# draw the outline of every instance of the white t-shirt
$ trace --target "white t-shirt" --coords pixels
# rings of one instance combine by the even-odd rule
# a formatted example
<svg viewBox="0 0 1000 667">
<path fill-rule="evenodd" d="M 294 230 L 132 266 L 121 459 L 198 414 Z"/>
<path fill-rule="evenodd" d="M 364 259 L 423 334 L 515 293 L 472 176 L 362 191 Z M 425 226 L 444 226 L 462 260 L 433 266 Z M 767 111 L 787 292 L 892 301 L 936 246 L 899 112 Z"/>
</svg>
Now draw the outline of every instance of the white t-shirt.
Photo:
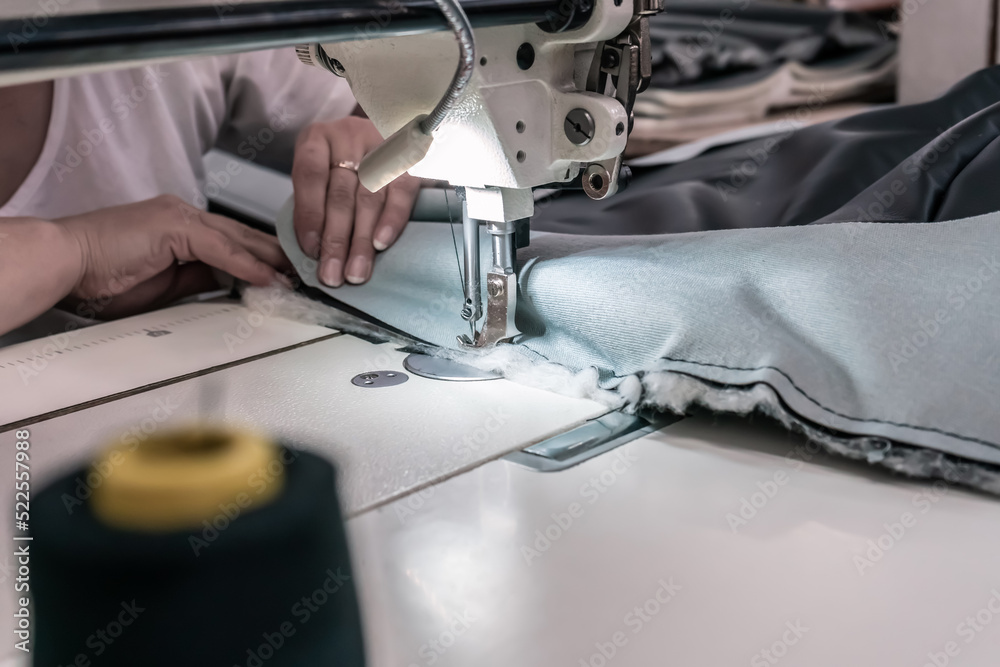
<svg viewBox="0 0 1000 667">
<path fill-rule="evenodd" d="M 348 116 L 356 104 L 346 82 L 328 72 L 300 63 L 292 49 L 278 50 L 192 60 L 57 80 L 54 84 L 53 106 L 45 143 L 39 159 L 16 193 L 0 209 L 0 217 L 30 216 L 51 219 L 144 200 L 163 194 L 174 194 L 199 207 L 205 207 L 203 154 L 218 145 L 248 159 L 279 168 L 290 166 L 296 133 L 311 122 Z"/>
</svg>

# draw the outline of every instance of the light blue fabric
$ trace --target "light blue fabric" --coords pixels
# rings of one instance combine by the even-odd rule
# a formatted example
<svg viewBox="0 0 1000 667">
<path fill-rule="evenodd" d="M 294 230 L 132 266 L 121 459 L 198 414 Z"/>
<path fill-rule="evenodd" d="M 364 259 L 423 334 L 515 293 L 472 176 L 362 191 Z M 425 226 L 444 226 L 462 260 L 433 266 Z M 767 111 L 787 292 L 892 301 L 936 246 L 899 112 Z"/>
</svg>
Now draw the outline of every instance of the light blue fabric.
<svg viewBox="0 0 1000 667">
<path fill-rule="evenodd" d="M 518 345 L 529 355 L 575 369 L 597 367 L 606 387 L 614 387 L 624 375 L 662 370 L 678 372 L 730 388 L 764 383 L 773 388 L 788 411 L 801 421 L 845 435 L 885 439 L 991 464 L 1000 462 L 1000 213 L 965 220 L 924 224 L 851 223 L 635 237 L 537 235 L 521 253 L 519 327 L 528 334 Z M 451 230 L 448 224 L 411 224 L 396 245 L 379 257 L 370 284 L 327 290 L 332 296 L 416 337 L 441 346 L 455 347 L 455 336 L 469 329 L 459 315 L 462 303 L 461 279 Z M 316 286 L 315 265 L 304 260 L 291 232 L 287 212 L 278 234 L 306 282 Z"/>
</svg>

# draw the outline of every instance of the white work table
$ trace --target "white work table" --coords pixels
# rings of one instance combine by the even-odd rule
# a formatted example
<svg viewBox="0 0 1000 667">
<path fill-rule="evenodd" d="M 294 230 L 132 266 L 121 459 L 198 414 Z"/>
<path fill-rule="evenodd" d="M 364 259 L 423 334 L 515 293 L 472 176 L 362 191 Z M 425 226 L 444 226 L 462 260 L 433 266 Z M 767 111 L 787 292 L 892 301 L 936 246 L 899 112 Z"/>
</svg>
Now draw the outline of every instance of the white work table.
<svg viewBox="0 0 1000 667">
<path fill-rule="evenodd" d="M 348 525 L 361 570 L 361 590 L 372 665 L 563 665 L 574 667 L 677 665 L 719 666 L 784 664 L 813 667 L 933 665 L 929 654 L 964 667 L 996 665 L 1000 649 L 1000 504 L 996 499 L 946 487 L 907 482 L 856 464 L 819 455 L 802 462 L 810 453 L 804 441 L 768 423 L 690 418 L 566 471 L 542 474 L 498 460 L 427 490 L 418 503 L 406 498 L 353 519 Z M 758 506 L 739 522 L 742 498 Z M 579 506 L 571 522 L 567 519 L 573 502 Z M 454 619 L 471 618 L 468 629 Z"/>
<path fill-rule="evenodd" d="M 508 382 L 448 383 L 414 377 L 400 386 L 365 390 L 349 384 L 352 376 L 367 370 L 400 370 L 403 355 L 389 345 L 376 345 L 325 329 L 275 320 L 257 326 L 236 355 L 219 338 L 247 315 L 241 307 L 197 304 L 183 308 L 217 313 L 188 323 L 171 334 L 145 337 L 144 358 L 120 359 L 113 344 L 136 346 L 133 335 L 61 355 L 32 382 L 75 385 L 60 395 L 38 396 L 40 384 L 4 385 L 7 410 L 52 415 L 30 425 L 34 490 L 121 434 L 144 425 L 181 424 L 200 416 L 257 427 L 330 456 L 338 463 L 371 666 L 376 667 L 446 666 L 763 665 L 922 667 L 934 659 L 963 667 L 996 665 L 1000 649 L 1000 558 L 1000 501 L 959 489 L 904 480 L 858 464 L 815 453 L 803 440 L 763 420 L 689 418 L 562 472 L 540 473 L 499 458 L 604 413 L 597 403 L 545 393 Z M 0 365 L 25 356 L 23 347 L 0 349 Z M 103 326 L 142 331 L 146 320 L 134 318 Z M 11 588 L 5 583 L 0 612 L 10 620 Z M 108 341 L 111 329 L 96 328 L 80 334 Z M 204 353 L 195 373 L 182 359 Z M 12 480 L 3 479 L 0 490 L 12 498 Z M 9 643 L 0 658 L 17 665 Z M 90 377 L 97 391 L 79 393 Z M 463 438 L 482 429 L 489 437 Z M 10 542 L 9 520 L 0 536 Z M 6 427 L 0 441 L 13 442 Z"/>
</svg>

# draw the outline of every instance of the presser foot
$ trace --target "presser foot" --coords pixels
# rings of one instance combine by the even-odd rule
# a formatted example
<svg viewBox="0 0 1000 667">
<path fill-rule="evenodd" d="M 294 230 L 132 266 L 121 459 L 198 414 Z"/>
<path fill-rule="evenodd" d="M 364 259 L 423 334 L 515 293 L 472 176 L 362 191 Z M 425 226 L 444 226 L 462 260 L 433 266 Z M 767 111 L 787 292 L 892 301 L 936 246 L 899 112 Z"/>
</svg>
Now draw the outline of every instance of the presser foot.
<svg viewBox="0 0 1000 667">
<path fill-rule="evenodd" d="M 493 347 L 499 343 L 507 343 L 521 333 L 515 325 L 514 318 L 516 308 L 517 276 L 513 273 L 488 272 L 487 277 L 487 299 L 486 316 L 482 329 L 476 333 L 473 340 L 467 335 L 458 336 L 458 342 L 464 349 L 483 349 Z"/>
</svg>

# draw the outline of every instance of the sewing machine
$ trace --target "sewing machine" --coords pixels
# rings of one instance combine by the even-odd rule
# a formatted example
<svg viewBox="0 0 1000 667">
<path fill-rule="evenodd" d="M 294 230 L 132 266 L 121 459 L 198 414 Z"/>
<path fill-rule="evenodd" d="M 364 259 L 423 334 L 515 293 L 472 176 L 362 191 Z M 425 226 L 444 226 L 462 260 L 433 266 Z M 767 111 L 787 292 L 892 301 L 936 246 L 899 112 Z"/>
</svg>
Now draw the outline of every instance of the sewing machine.
<svg viewBox="0 0 1000 667">
<path fill-rule="evenodd" d="M 0 441 L 8 443 L 15 429 L 30 429 L 36 485 L 59 474 L 113 435 L 141 438 L 160 427 L 201 416 L 227 423 L 246 423 L 314 445 L 341 465 L 343 502 L 356 562 L 370 665 L 457 665 L 752 665 L 937 664 L 961 654 L 962 665 L 995 665 L 996 620 L 965 643 L 954 627 L 994 604 L 997 504 L 974 494 L 900 480 L 820 453 L 800 437 L 768 424 L 696 417 L 615 437 L 622 416 L 594 402 L 523 387 L 506 381 L 443 382 L 417 377 L 395 387 L 363 388 L 350 381 L 377 368 L 403 373 L 405 352 L 323 327 L 269 317 L 251 326 L 255 312 L 231 302 L 212 299 L 78 330 L 62 350 L 58 336 L 0 350 Z M 419 156 L 411 171 L 465 188 L 466 319 L 482 319 L 476 237 L 482 224 L 494 238 L 484 324 L 469 344 L 483 347 L 515 336 L 513 270 L 531 208 L 530 188 L 578 183 L 594 197 L 610 196 L 619 185 L 631 100 L 645 76 L 641 18 L 652 6 L 572 4 L 478 0 L 463 3 L 478 44 L 460 111 L 470 113 L 468 124 L 445 116 L 431 143 L 413 133 L 449 87 L 460 53 L 438 8 L 426 2 L 379 5 L 391 20 L 383 25 L 367 4 L 344 2 L 163 2 L 153 17 L 119 0 L 91 6 L 107 14 L 49 16 L 47 32 L 0 56 L 0 84 L 172 57 L 297 45 L 303 59 L 347 77 L 364 108 L 387 137 L 405 131 L 391 146 L 420 149 L 398 161 L 390 151 L 361 170 L 372 186 Z M 12 569 L 0 556 L 4 632 L 10 636 Z M 35 16 L 36 0 L 6 0 L 0 18 Z M 257 181 L 246 192 L 285 199 L 288 189 Z M 893 531 L 907 512 L 918 518 L 899 539 Z M 375 40 L 352 40 L 373 21 L 380 27 Z M 0 656 L 3 667 L 22 664 L 7 644 Z M 8 475 L 0 488 L 11 499 L 14 481 Z M 525 467 L 532 456 L 547 466 Z"/>
<path fill-rule="evenodd" d="M 376 191 L 406 171 L 416 176 L 447 182 L 459 190 L 464 201 L 464 319 L 475 324 L 485 317 L 476 336 L 459 338 L 464 346 L 482 348 L 510 340 L 519 333 L 514 322 L 517 295 L 516 250 L 528 243 L 533 188 L 578 186 L 595 200 L 612 196 L 627 182 L 628 172 L 622 161 L 637 93 L 648 84 L 651 73 L 648 17 L 662 9 L 662 0 L 563 0 L 547 3 L 505 3 L 495 0 L 466 3 L 473 20 L 482 6 L 492 20 L 511 25 L 487 25 L 474 31 L 463 7 L 453 0 L 435 0 L 451 32 L 420 29 L 431 19 L 425 3 L 396 3 L 380 8 L 375 29 L 356 18 L 361 7 L 345 3 L 295 3 L 303 17 L 290 12 L 282 31 L 289 36 L 302 30 L 299 20 L 329 21 L 329 29 L 317 25 L 312 32 L 328 39 L 297 45 L 300 60 L 346 78 L 359 103 L 388 141 L 362 161 L 358 177 L 369 190 Z M 0 82 L 50 75 L 53 67 L 38 67 L 73 43 L 75 56 L 72 71 L 102 67 L 112 58 L 117 62 L 183 53 L 200 46 L 202 52 L 261 44 L 262 35 L 250 35 L 242 45 L 227 30 L 187 37 L 180 32 L 187 26 L 205 26 L 205 14 L 189 10 L 189 16 L 163 15 L 177 24 L 158 29 L 141 49 L 105 42 L 87 44 L 86 25 L 56 28 L 34 40 L 15 41 Z M 486 308 L 483 312 L 478 230 L 481 223 L 492 237 L 492 263 L 486 275 Z M 244 17 L 241 5 L 213 3 L 214 10 L 227 21 L 253 23 L 253 14 Z M 133 12 L 117 19 L 124 23 L 140 21 Z"/>
<path fill-rule="evenodd" d="M 486 28 L 472 32 L 459 5 L 438 1 L 455 32 L 375 38 L 363 41 L 310 44 L 297 47 L 300 59 L 347 79 L 357 100 L 388 141 L 362 161 L 358 177 L 369 190 L 377 191 L 405 171 L 420 177 L 445 181 L 460 189 L 463 200 L 464 281 L 465 299 L 462 318 L 476 324 L 482 317 L 478 226 L 483 223 L 492 238 L 492 264 L 487 274 L 485 320 L 474 338 L 460 336 L 462 346 L 481 348 L 512 340 L 518 333 L 514 320 L 517 293 L 516 250 L 527 243 L 533 205 L 532 188 L 578 182 L 593 200 L 614 196 L 628 173 L 621 160 L 633 119 L 632 108 L 637 94 L 648 85 L 651 72 L 648 17 L 662 9 L 662 0 L 598 1 L 566 0 L 542 22 Z"/>
</svg>

